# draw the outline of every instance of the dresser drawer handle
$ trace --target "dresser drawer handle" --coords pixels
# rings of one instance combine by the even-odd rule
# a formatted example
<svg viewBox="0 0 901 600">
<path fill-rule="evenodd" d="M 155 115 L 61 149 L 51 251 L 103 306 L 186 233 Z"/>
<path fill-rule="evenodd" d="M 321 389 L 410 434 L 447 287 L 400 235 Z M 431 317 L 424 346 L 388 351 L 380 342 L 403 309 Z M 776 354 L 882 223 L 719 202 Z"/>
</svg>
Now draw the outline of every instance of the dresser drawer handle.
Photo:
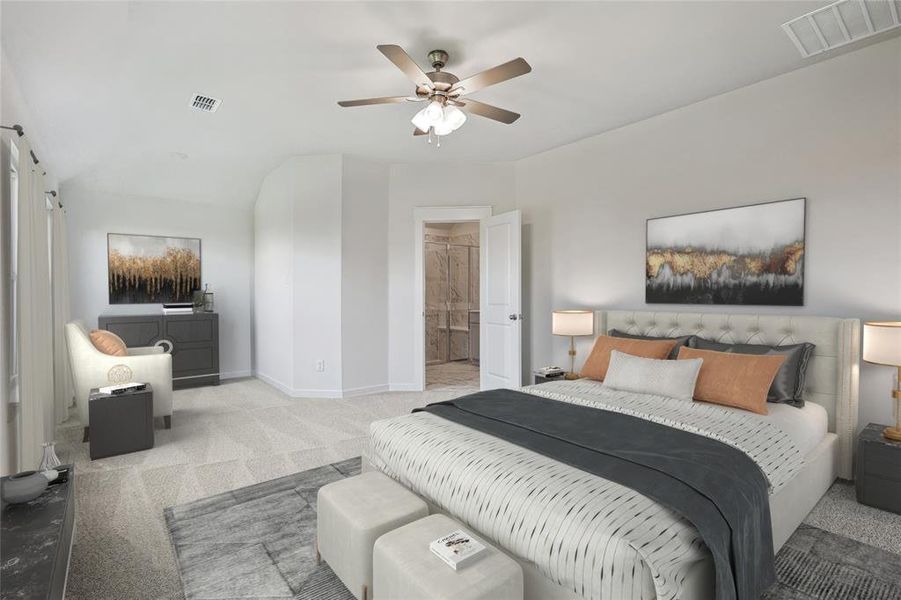
<svg viewBox="0 0 901 600">
<path fill-rule="evenodd" d="M 156 347 L 163 347 L 165 353 L 171 354 L 174 346 L 173 342 L 167 339 L 160 339 L 153 345 Z"/>
</svg>

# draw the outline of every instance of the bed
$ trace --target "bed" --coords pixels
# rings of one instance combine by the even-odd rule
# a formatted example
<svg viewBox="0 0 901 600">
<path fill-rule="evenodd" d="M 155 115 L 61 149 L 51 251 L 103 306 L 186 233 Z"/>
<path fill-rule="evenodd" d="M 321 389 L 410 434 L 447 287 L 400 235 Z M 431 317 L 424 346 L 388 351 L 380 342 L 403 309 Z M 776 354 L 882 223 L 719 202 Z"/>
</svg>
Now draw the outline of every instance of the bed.
<svg viewBox="0 0 901 600">
<path fill-rule="evenodd" d="M 714 598 L 714 567 L 710 554 L 694 527 L 644 495 L 488 435 L 431 415 L 416 414 L 373 423 L 371 445 L 364 462 L 365 467 L 381 470 L 424 498 L 434 512 L 445 512 L 488 538 L 520 562 L 524 569 L 527 599 L 591 599 Z M 611 394 L 598 383 L 587 381 L 550 383 L 523 389 L 531 394 L 568 403 L 638 416 L 688 430 L 698 427 L 755 457 L 770 481 L 769 506 L 774 550 L 781 547 L 837 477 L 850 479 L 853 434 L 856 429 L 859 321 L 851 319 L 742 314 L 611 311 L 596 313 L 599 334 L 613 328 L 633 334 L 674 337 L 691 334 L 728 343 L 789 344 L 811 341 L 816 347 L 808 368 L 804 409 L 774 404 L 766 417 L 731 414 L 726 406 L 698 411 L 676 424 L 666 421 L 673 414 L 660 397 L 642 398 Z M 592 521 L 593 530 L 577 520 L 573 507 L 583 509 L 591 503 L 608 508 L 602 528 Z M 759 430 L 779 439 L 764 449 L 748 432 Z M 460 448 L 478 461 L 478 468 L 466 467 Z M 551 530 L 540 543 L 522 533 Z M 484 507 L 504 503 L 505 511 L 485 512 Z M 645 549 L 664 533 L 668 543 Z M 547 494 L 541 501 L 526 500 L 538 490 Z M 574 546 L 569 553 L 548 551 L 566 544 Z M 615 526 L 618 518 L 630 527 Z"/>
</svg>

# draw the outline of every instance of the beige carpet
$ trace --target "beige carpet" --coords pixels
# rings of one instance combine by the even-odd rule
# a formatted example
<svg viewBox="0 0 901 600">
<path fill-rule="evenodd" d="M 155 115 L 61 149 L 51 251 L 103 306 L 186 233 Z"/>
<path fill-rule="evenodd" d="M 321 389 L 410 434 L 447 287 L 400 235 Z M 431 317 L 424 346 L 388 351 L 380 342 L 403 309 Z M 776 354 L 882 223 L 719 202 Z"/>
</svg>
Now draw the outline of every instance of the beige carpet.
<svg viewBox="0 0 901 600">
<path fill-rule="evenodd" d="M 343 400 L 325 399 L 293 399 L 255 379 L 236 380 L 217 386 L 175 392 L 173 429 L 156 431 L 156 447 L 147 451 L 95 461 L 89 460 L 87 444 L 80 443 L 80 423 L 65 423 L 60 431 L 58 453 L 63 461 L 77 464 L 77 526 L 67 593 L 67 600 L 174 599 L 183 597 L 162 509 L 360 455 L 365 445 L 370 421 L 407 413 L 413 408 L 473 391 L 462 382 L 466 374 L 454 367 L 445 387 L 434 381 L 424 393 L 389 393 Z M 817 527 L 898 553 L 901 536 L 901 517 L 855 504 L 852 487 L 837 483 L 806 520 Z"/>
<path fill-rule="evenodd" d="M 182 598 L 182 592 L 163 516 L 164 508 L 360 455 L 365 444 L 370 421 L 411 412 L 413 408 L 473 391 L 457 384 L 444 389 L 437 385 L 422 393 L 388 393 L 343 400 L 290 398 L 255 378 L 225 382 L 221 386 L 175 391 L 172 430 L 157 429 L 154 449 L 91 462 L 87 444 L 80 443 L 81 428 L 79 422 L 66 422 L 59 431 L 58 454 L 63 462 L 76 464 L 76 532 L 67 590 L 67 600 L 104 600 Z"/>
</svg>

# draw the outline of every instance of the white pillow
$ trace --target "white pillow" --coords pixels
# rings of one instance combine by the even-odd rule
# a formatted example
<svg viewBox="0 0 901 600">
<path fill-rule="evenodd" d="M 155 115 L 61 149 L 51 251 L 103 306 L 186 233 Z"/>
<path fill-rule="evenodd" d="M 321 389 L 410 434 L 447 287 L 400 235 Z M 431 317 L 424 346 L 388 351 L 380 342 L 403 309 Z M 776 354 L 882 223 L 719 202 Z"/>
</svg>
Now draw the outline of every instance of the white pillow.
<svg viewBox="0 0 901 600">
<path fill-rule="evenodd" d="M 703 359 L 671 360 L 662 360 L 640 357 L 613 350 L 603 385 L 612 389 L 646 394 L 659 395 L 677 399 L 691 401 L 693 397 L 696 382 Z"/>
</svg>

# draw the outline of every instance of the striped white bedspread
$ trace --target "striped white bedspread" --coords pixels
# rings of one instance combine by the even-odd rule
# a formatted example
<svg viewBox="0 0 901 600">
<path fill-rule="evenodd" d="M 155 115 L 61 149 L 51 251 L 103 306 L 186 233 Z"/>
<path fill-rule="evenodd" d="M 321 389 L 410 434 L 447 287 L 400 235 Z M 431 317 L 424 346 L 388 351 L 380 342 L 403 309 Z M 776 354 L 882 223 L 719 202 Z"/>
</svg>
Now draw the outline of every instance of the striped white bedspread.
<svg viewBox="0 0 901 600">
<path fill-rule="evenodd" d="M 682 583 L 691 567 L 701 560 L 712 560 L 695 527 L 677 514 L 635 491 L 486 434 L 424 412 L 373 422 L 368 457 L 372 465 L 520 558 L 532 562 L 548 578 L 589 600 L 670 599 L 681 598 Z M 628 414 L 717 439 L 744 451 L 761 467 L 774 491 L 783 485 L 804 465 L 801 453 L 789 436 L 764 417 L 752 413 L 733 411 L 714 405 L 610 390 L 592 381 L 559 381 L 522 389 L 526 393 Z"/>
</svg>

